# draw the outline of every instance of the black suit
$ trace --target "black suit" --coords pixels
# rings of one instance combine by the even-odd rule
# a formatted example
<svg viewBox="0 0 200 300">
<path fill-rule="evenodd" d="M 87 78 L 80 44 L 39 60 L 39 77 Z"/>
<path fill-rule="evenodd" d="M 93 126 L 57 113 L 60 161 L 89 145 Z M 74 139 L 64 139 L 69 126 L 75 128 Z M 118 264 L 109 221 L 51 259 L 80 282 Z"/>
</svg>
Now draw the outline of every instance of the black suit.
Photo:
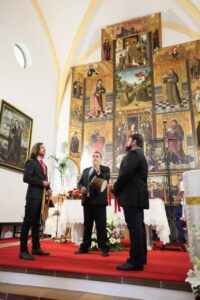
<svg viewBox="0 0 200 300">
<path fill-rule="evenodd" d="M 39 237 L 40 224 L 41 210 L 42 199 L 44 188 L 43 181 L 47 181 L 47 175 L 44 176 L 43 170 L 40 163 L 38 159 L 31 159 L 26 162 L 24 176 L 23 178 L 24 182 L 28 183 L 28 187 L 27 191 L 26 198 L 25 214 L 22 227 L 20 241 L 20 252 L 27 252 L 28 250 L 27 243 L 29 230 L 32 226 L 32 244 L 34 250 L 40 248 Z M 46 170 L 46 174 L 47 174 L 47 167 L 45 166 Z"/>
<path fill-rule="evenodd" d="M 114 185 L 113 192 L 118 198 L 119 204 L 123 207 L 125 218 L 129 232 L 131 245 L 130 248 L 130 257 L 128 260 L 128 262 L 134 265 L 141 266 L 145 263 L 146 259 L 147 250 L 146 239 L 146 233 L 144 221 L 144 214 L 143 209 L 149 209 L 149 198 L 147 186 L 148 167 L 147 164 L 146 159 L 141 148 L 137 148 L 128 152 L 121 164 L 117 180 Z"/>
<path fill-rule="evenodd" d="M 99 247 L 102 251 L 108 251 L 108 244 L 106 226 L 106 206 L 108 205 L 107 194 L 107 188 L 101 193 L 96 191 L 91 187 L 89 185 L 92 179 L 96 176 L 104 179 L 109 181 L 110 175 L 110 170 L 108 167 L 100 165 L 100 172 L 99 176 L 93 168 L 85 168 L 78 184 L 80 189 L 82 186 L 87 188 L 89 192 L 87 194 L 83 194 L 82 199 L 82 203 L 84 211 L 84 232 L 83 241 L 79 248 L 83 251 L 87 251 L 91 244 L 91 238 L 93 225 L 95 220 L 97 235 L 97 239 Z"/>
</svg>

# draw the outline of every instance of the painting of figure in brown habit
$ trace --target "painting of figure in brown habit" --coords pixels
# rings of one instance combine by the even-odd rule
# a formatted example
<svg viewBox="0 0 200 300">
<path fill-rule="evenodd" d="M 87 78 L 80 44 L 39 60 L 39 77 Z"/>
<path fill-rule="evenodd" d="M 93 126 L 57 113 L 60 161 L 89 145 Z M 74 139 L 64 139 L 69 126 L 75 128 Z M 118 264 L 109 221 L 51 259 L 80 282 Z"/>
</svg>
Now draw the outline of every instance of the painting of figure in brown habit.
<svg viewBox="0 0 200 300">
<path fill-rule="evenodd" d="M 117 40 L 116 39 L 115 46 L 115 70 L 120 71 L 131 68 L 145 66 L 149 65 L 150 61 L 150 53 L 151 49 L 150 40 L 150 33 L 144 33 L 142 34 L 133 36 Z"/>
<path fill-rule="evenodd" d="M 159 64 L 155 64 L 154 69 L 154 79 L 155 101 L 155 108 L 157 113 L 162 113 L 173 112 L 178 111 L 189 110 L 189 87 L 188 76 L 187 72 L 186 63 L 184 59 L 175 59 Z"/>
<path fill-rule="evenodd" d="M 191 61 L 191 64 L 190 69 L 192 81 L 195 81 L 199 79 L 200 77 L 200 59 L 197 57 L 195 55 Z"/>
<path fill-rule="evenodd" d="M 152 88 L 151 67 L 146 67 L 144 68 L 131 69 L 129 70 L 120 72 L 116 72 L 115 77 L 115 86 L 116 108 L 117 111 L 137 109 L 146 108 L 152 107 Z"/>
</svg>

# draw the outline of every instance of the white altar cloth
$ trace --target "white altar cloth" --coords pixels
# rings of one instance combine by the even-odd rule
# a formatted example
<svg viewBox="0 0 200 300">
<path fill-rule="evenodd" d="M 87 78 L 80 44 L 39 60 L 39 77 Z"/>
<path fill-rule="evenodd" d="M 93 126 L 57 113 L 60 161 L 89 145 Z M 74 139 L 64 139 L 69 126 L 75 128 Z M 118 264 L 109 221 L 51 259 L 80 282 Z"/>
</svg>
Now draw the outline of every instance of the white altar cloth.
<svg viewBox="0 0 200 300">
<path fill-rule="evenodd" d="M 80 237 L 82 237 L 83 227 L 82 225 L 84 221 L 83 218 L 83 208 L 81 205 L 81 200 L 65 200 L 63 203 L 60 215 L 59 225 L 61 234 L 65 235 L 66 228 L 70 227 L 72 231 L 71 234 L 72 242 L 76 243 L 80 243 Z M 165 244 L 169 242 L 169 238 L 170 232 L 169 226 L 166 214 L 164 202 L 161 199 L 157 198 L 155 199 L 150 199 L 150 206 L 149 210 L 144 210 L 144 220 L 146 225 L 150 226 L 150 225 L 154 226 L 161 241 Z M 108 222 L 114 220 L 117 225 L 125 225 L 125 223 L 123 211 L 122 207 L 120 212 L 114 213 L 114 200 L 111 201 L 111 206 L 107 206 L 107 218 Z"/>
</svg>

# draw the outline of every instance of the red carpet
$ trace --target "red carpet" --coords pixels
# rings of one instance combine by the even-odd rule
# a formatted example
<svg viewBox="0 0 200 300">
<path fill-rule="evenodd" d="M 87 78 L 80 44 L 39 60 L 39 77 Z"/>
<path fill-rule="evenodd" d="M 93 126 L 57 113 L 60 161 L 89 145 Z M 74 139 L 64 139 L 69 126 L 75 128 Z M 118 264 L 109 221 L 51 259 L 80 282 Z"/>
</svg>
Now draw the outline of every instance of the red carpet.
<svg viewBox="0 0 200 300">
<path fill-rule="evenodd" d="M 91 252 L 88 254 L 77 255 L 73 253 L 78 247 L 70 243 L 56 244 L 51 240 L 49 241 L 42 241 L 42 247 L 43 249 L 51 252 L 51 256 L 47 257 L 41 257 L 37 256 L 35 261 L 27 261 L 18 259 L 19 246 L 12 246 L 4 248 L 0 248 L 0 266 L 4 266 L 35 269 L 81 273 L 86 274 L 100 275 L 120 277 L 122 276 L 148 279 L 169 281 L 184 282 L 187 272 L 191 267 L 188 253 L 182 252 L 153 250 L 148 252 L 148 263 L 142 272 L 125 272 L 116 270 L 116 265 L 123 263 L 128 256 L 128 250 L 120 252 L 111 252 L 109 257 L 102 257 L 99 252 Z"/>
</svg>

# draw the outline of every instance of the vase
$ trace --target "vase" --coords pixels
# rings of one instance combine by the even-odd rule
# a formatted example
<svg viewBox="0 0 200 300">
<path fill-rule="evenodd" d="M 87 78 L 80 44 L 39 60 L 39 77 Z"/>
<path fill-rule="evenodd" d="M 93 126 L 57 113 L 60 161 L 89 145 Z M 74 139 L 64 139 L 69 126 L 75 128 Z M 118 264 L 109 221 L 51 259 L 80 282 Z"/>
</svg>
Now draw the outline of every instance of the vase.
<svg viewBox="0 0 200 300">
<path fill-rule="evenodd" d="M 195 298 L 195 300 L 200 300 L 200 295 L 196 295 Z"/>
</svg>

